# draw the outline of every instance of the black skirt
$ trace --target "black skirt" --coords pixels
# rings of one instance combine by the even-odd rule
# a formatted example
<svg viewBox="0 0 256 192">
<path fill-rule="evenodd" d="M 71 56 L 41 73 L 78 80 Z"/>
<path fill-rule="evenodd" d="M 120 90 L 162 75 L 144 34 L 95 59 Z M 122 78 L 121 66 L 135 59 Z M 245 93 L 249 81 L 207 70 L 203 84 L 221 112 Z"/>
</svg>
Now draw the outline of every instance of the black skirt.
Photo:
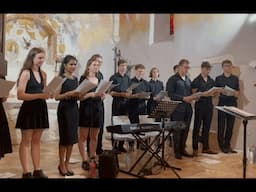
<svg viewBox="0 0 256 192">
<path fill-rule="evenodd" d="M 57 112 L 58 121 L 59 129 L 59 144 L 62 145 L 70 145 L 78 143 L 78 128 L 79 116 L 78 105 L 76 100 L 68 100 L 66 101 L 60 101 Z"/>
<path fill-rule="evenodd" d="M 13 152 L 12 151 L 12 147 L 10 135 L 8 123 L 4 109 L 0 98 L 0 160 L 3 156 L 4 157 L 5 154 Z"/>
<path fill-rule="evenodd" d="M 90 98 L 80 103 L 79 114 L 79 125 L 80 127 L 93 128 L 100 128 L 102 125 L 104 121 L 104 115 L 102 102 L 100 98 Z"/>
<path fill-rule="evenodd" d="M 17 117 L 16 128 L 19 128 L 23 130 L 30 129 L 44 129 L 49 128 L 48 111 L 46 101 L 41 99 L 38 99 L 30 101 L 25 101 L 23 102 Z"/>
</svg>

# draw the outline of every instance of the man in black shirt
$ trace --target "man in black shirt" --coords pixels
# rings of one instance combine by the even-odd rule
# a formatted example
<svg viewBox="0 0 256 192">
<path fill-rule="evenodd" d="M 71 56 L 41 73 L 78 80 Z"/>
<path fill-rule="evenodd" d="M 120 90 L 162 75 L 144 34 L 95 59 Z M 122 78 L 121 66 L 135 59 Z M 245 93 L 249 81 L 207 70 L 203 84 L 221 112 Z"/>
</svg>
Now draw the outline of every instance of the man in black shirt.
<svg viewBox="0 0 256 192">
<path fill-rule="evenodd" d="M 174 75 L 169 78 L 166 87 L 166 91 L 168 92 L 168 96 L 173 100 L 178 101 L 182 101 L 182 103 L 178 104 L 176 110 L 172 113 L 171 118 L 172 121 L 183 121 L 187 124 L 185 130 L 174 130 L 174 146 L 175 156 L 177 159 L 181 159 L 183 154 L 183 156 L 192 157 L 192 155 L 190 154 L 185 150 L 186 142 L 191 121 L 192 115 L 192 109 L 191 102 L 199 97 L 193 96 L 192 95 L 191 82 L 187 75 L 189 67 L 189 61 L 185 59 L 181 59 L 179 63 L 179 71 Z"/>
<path fill-rule="evenodd" d="M 208 94 L 206 94 L 207 91 L 214 87 L 214 81 L 209 75 L 211 67 L 210 63 L 208 62 L 203 62 L 201 65 L 201 74 L 196 77 L 193 81 L 191 85 L 193 93 L 200 92 L 204 93 L 203 94 L 198 101 L 195 102 L 195 112 L 194 125 L 192 141 L 193 149 L 193 155 L 196 156 L 198 155 L 199 131 L 202 123 L 202 129 L 202 133 L 203 153 L 213 154 L 217 153 L 209 149 L 209 132 L 211 124 L 213 112 L 212 96 Z"/>
<path fill-rule="evenodd" d="M 147 114 L 146 99 L 136 98 L 130 98 L 129 101 L 129 117 L 130 123 L 140 123 L 139 120 L 139 115 L 145 115 Z M 144 92 L 149 92 L 149 86 L 147 81 L 143 79 L 144 74 L 145 70 L 145 66 L 142 64 L 137 64 L 135 67 L 135 77 L 131 79 L 131 84 L 136 83 L 141 83 L 136 88 L 132 90 L 132 94 L 134 94 Z"/>
<path fill-rule="evenodd" d="M 233 96 L 227 96 L 227 95 L 224 89 L 219 97 L 218 107 L 219 106 L 233 106 L 237 107 L 237 98 L 239 94 L 239 80 L 237 76 L 233 75 L 232 74 L 232 62 L 229 60 L 224 60 L 222 63 L 222 67 L 224 72 L 223 74 L 217 77 L 216 76 L 215 85 L 217 87 L 223 87 L 227 86 L 235 90 Z M 231 141 L 232 135 L 235 119 L 235 117 L 219 110 L 218 111 L 218 140 L 219 146 L 222 152 L 227 153 L 236 153 L 236 151 L 232 150 L 231 145 Z"/>
<path fill-rule="evenodd" d="M 121 59 L 121 60 L 118 61 L 118 72 L 113 75 L 110 77 L 110 81 L 113 81 L 113 84 L 117 84 L 117 86 L 113 88 L 111 92 L 109 93 L 111 94 L 113 98 L 112 105 L 112 119 L 114 115 L 115 116 L 128 115 L 128 104 L 127 106 L 128 99 L 127 99 L 130 95 L 131 94 L 127 92 L 127 90 L 130 84 L 130 79 L 128 75 L 126 74 L 127 70 L 127 63 L 126 61 Z M 126 152 L 126 150 L 123 146 L 124 142 L 122 141 L 120 141 L 118 145 L 119 146 L 114 146 L 118 151 L 122 152 Z"/>
</svg>

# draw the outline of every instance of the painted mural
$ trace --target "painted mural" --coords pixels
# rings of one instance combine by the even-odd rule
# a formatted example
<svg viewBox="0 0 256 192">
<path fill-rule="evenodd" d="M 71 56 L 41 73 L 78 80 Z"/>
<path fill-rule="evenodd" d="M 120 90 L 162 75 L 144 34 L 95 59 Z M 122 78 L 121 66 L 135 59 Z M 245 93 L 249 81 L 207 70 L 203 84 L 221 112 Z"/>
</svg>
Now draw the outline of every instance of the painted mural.
<svg viewBox="0 0 256 192">
<path fill-rule="evenodd" d="M 8 70 L 13 72 L 8 74 L 9 79 L 16 80 L 16 76 L 18 73 L 17 69 L 20 69 L 27 54 L 30 48 L 38 46 L 44 48 L 46 51 L 46 62 L 44 66 L 45 70 L 51 74 L 51 72 L 57 72 L 59 63 L 65 54 L 73 54 L 80 60 L 86 60 L 85 56 L 85 52 L 90 52 L 94 47 L 109 41 L 112 36 L 112 15 L 110 14 L 67 14 L 7 14 L 6 31 L 6 58 L 8 62 Z"/>
</svg>

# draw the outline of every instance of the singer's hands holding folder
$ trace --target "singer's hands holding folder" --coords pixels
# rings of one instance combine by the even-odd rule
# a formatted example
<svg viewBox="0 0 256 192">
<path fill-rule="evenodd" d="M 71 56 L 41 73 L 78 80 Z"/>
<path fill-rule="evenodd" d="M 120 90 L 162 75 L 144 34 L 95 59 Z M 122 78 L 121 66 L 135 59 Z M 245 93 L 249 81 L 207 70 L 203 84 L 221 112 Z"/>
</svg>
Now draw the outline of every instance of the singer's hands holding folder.
<svg viewBox="0 0 256 192">
<path fill-rule="evenodd" d="M 89 98 L 101 97 L 102 100 L 105 99 L 105 93 L 98 93 L 94 92 L 90 92 L 82 95 L 80 95 L 80 99 L 81 101 L 85 100 Z"/>
</svg>

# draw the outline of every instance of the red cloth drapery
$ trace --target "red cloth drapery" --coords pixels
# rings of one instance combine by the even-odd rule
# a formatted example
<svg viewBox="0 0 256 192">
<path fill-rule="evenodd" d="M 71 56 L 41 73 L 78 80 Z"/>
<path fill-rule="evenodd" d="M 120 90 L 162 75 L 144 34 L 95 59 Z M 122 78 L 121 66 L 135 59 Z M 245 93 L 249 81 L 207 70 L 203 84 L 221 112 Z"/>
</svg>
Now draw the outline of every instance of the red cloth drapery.
<svg viewBox="0 0 256 192">
<path fill-rule="evenodd" d="M 173 35 L 174 33 L 174 14 L 170 14 L 170 35 Z"/>
</svg>

